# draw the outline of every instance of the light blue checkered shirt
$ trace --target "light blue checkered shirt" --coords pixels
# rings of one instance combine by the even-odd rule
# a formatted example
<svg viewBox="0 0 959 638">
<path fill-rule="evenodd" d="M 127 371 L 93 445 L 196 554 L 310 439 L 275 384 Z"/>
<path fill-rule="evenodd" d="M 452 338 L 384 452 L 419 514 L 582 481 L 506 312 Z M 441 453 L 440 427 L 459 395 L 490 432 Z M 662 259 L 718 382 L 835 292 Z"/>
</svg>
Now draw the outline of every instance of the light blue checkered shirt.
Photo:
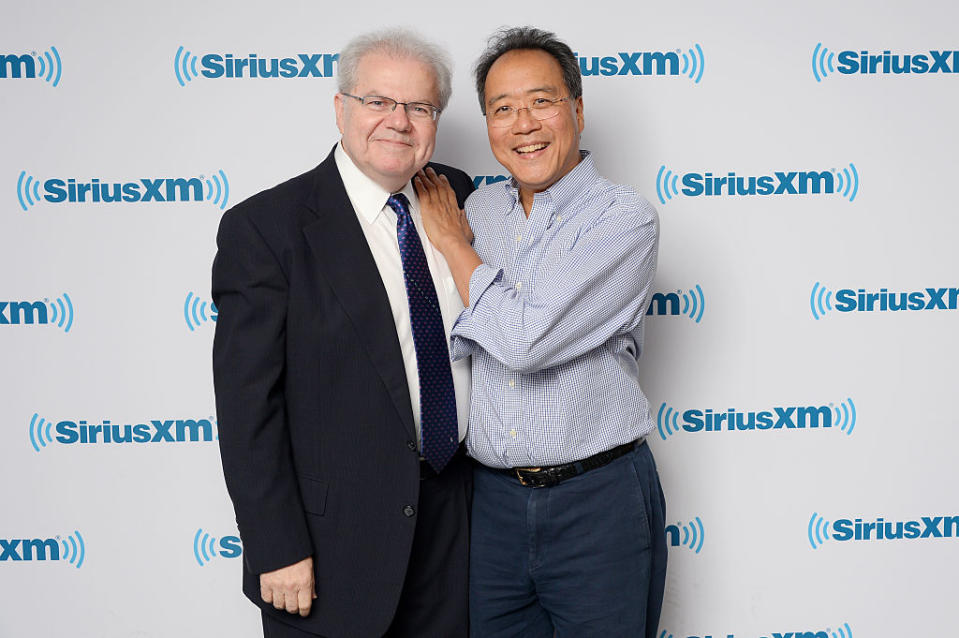
<svg viewBox="0 0 959 638">
<path fill-rule="evenodd" d="M 502 468 L 551 465 L 579 460 L 639 438 L 653 429 L 648 402 L 638 383 L 638 363 L 643 339 L 644 317 L 650 298 L 658 251 L 658 216 L 651 204 L 631 189 L 600 177 L 587 151 L 579 164 L 552 187 L 536 195 L 527 220 L 513 180 L 492 184 L 471 194 L 465 208 L 476 237 L 474 247 L 484 263 L 473 272 L 469 286 L 470 304 L 453 325 L 450 350 L 454 360 L 472 355 L 472 390 L 467 444 L 470 455 L 487 466 Z"/>
</svg>

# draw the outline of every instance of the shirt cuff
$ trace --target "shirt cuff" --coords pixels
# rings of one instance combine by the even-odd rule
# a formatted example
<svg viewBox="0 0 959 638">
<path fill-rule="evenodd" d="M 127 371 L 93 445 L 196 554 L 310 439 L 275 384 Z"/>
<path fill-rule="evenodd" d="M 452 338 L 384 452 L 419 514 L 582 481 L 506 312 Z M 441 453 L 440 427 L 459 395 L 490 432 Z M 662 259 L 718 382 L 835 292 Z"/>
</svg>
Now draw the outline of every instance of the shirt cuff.
<svg viewBox="0 0 959 638">
<path fill-rule="evenodd" d="M 503 269 L 494 268 L 485 264 L 481 264 L 475 269 L 470 278 L 469 289 L 470 306 L 464 309 L 454 323 L 451 331 L 450 342 L 451 361 L 456 361 L 471 355 L 473 351 L 481 348 L 471 337 L 473 333 L 473 326 L 483 313 L 482 298 L 488 289 L 501 281 L 504 273 Z"/>
</svg>

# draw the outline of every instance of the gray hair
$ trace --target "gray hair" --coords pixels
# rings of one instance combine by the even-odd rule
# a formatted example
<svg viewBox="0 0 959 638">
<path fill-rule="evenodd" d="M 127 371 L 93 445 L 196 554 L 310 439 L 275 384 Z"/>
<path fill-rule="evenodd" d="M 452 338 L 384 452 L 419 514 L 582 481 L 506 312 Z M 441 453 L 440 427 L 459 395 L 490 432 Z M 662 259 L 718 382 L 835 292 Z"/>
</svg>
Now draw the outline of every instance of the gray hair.
<svg viewBox="0 0 959 638">
<path fill-rule="evenodd" d="M 503 28 L 490 37 L 486 49 L 475 64 L 474 73 L 477 93 L 482 112 L 486 115 L 485 92 L 485 83 L 491 67 L 499 57 L 512 50 L 541 50 L 552 56 L 560 66 L 566 88 L 572 101 L 582 96 L 582 79 L 577 59 L 571 48 L 553 33 L 532 27 Z"/>
<path fill-rule="evenodd" d="M 357 81 L 357 69 L 363 57 L 371 53 L 382 53 L 393 57 L 419 60 L 432 68 L 436 82 L 439 104 L 435 105 L 441 110 L 445 109 L 451 94 L 451 62 L 448 54 L 438 46 L 427 41 L 412 31 L 396 28 L 391 28 L 358 36 L 353 39 L 340 51 L 337 72 L 338 89 L 341 93 L 354 91 Z"/>
</svg>

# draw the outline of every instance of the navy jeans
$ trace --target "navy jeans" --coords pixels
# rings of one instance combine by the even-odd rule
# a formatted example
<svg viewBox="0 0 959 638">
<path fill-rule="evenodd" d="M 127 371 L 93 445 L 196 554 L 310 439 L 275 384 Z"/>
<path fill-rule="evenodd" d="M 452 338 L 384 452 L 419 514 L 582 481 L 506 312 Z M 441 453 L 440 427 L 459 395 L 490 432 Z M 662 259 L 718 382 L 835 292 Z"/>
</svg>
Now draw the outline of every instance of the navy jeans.
<svg viewBox="0 0 959 638">
<path fill-rule="evenodd" d="M 645 443 L 607 465 L 546 488 L 524 488 L 517 479 L 479 465 L 475 466 L 470 563 L 470 625 L 473 638 L 590 638 L 655 638 L 662 605 L 666 571 L 665 502 L 651 451 Z"/>
</svg>

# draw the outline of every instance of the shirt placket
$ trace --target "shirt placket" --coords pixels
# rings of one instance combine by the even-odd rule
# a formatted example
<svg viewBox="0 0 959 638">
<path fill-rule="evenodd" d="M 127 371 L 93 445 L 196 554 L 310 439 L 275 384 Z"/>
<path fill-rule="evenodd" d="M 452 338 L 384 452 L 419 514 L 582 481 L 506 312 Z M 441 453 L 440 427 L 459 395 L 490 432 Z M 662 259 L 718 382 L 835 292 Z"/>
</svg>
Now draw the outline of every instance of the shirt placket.
<svg viewBox="0 0 959 638">
<path fill-rule="evenodd" d="M 508 369 L 504 366 L 502 384 L 504 415 L 511 415 L 505 423 L 505 446 L 506 462 L 512 466 L 529 466 L 531 458 L 529 452 L 530 445 L 529 414 L 531 409 L 526 396 L 526 385 L 522 374 Z M 523 294 L 524 283 L 529 280 L 531 269 L 531 257 L 528 238 L 529 224 L 521 207 L 517 201 L 509 217 L 511 244 L 509 251 L 509 261 L 504 273 L 509 284 L 515 288 L 518 294 Z"/>
</svg>

